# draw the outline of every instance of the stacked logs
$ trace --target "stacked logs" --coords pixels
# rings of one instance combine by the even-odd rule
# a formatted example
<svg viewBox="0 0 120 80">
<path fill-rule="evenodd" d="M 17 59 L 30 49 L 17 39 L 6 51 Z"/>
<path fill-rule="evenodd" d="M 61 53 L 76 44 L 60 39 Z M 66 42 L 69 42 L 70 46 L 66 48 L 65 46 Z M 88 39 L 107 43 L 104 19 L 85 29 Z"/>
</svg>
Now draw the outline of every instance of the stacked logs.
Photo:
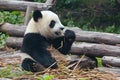
<svg viewBox="0 0 120 80">
<path fill-rule="evenodd" d="M 76 41 L 72 46 L 70 53 L 74 55 L 90 55 L 96 57 L 101 57 L 103 62 L 103 65 L 107 66 L 110 65 L 108 66 L 120 67 L 120 46 L 119 48 L 120 40 L 120 35 L 118 34 L 107 33 L 97 32 L 87 31 L 83 31 L 80 29 L 76 27 L 74 28 L 68 28 L 74 31 L 76 35 Z M 7 23 L 3 24 L 1 24 L 0 27 L 0 31 L 3 32 L 4 32 L 10 35 L 10 37 L 8 37 L 7 42 L 6 41 L 7 46 L 15 48 L 19 48 L 21 47 L 24 34 L 26 26 L 20 26 Z"/>
</svg>

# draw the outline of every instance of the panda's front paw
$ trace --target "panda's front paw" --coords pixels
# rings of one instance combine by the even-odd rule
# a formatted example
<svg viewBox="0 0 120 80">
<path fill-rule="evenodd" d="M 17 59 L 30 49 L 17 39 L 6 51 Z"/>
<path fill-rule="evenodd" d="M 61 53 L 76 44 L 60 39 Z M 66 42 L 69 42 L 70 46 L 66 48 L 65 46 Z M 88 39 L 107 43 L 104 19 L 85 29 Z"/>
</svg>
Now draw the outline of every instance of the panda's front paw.
<svg viewBox="0 0 120 80">
<path fill-rule="evenodd" d="M 72 43 L 73 42 L 74 42 L 76 37 L 74 31 L 68 30 L 66 30 L 64 36 L 65 36 L 65 40 Z"/>
</svg>

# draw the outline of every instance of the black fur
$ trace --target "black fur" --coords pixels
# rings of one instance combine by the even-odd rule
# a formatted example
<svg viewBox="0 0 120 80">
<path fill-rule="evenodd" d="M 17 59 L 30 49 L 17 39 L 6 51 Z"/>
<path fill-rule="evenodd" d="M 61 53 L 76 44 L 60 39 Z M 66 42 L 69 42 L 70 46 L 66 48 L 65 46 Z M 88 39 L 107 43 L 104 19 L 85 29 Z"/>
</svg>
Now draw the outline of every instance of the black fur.
<svg viewBox="0 0 120 80">
<path fill-rule="evenodd" d="M 49 25 L 51 29 L 52 28 L 54 27 L 56 22 L 53 20 L 52 20 Z"/>
<path fill-rule="evenodd" d="M 76 37 L 74 32 L 70 30 L 66 30 L 64 36 L 65 34 L 65 36 L 54 39 L 52 43 L 55 48 L 59 50 L 62 54 L 66 54 L 70 51 L 72 44 L 75 40 Z M 60 48 L 58 47 L 63 46 Z"/>
<path fill-rule="evenodd" d="M 51 55 L 49 51 L 47 51 L 47 46 L 48 48 L 49 44 L 46 38 L 40 35 L 41 34 L 33 33 L 28 33 L 30 34 L 26 34 L 24 38 L 23 43 L 21 50 L 23 52 L 27 53 L 28 54 L 35 60 L 41 64 L 45 67 L 48 67 L 55 62 L 57 61 L 51 56 Z M 57 67 L 57 64 L 56 64 L 52 67 L 55 68 Z"/>
<path fill-rule="evenodd" d="M 35 22 L 38 22 L 38 19 L 43 17 L 42 16 L 42 15 L 40 11 L 39 10 L 35 10 L 33 14 L 33 18 Z"/>
<path fill-rule="evenodd" d="M 24 70 L 35 72 L 39 70 L 37 69 L 35 68 L 37 67 L 33 66 L 40 63 L 36 63 L 38 62 L 31 60 L 33 59 L 27 58 L 25 58 L 22 63 L 22 66 Z"/>
<path fill-rule="evenodd" d="M 39 35 L 41 34 L 34 33 L 30 33 L 26 34 L 24 38 L 23 43 L 21 50 L 21 51 L 26 53 L 32 57 L 35 61 L 29 60 L 29 63 L 27 59 L 27 62 L 26 59 L 22 62 L 22 66 L 25 70 L 29 70 L 28 69 L 30 65 L 30 70 L 28 71 L 35 71 L 37 70 L 33 68 L 35 67 L 31 65 L 34 63 L 38 63 L 37 62 L 41 64 L 42 65 L 47 68 L 48 67 L 57 61 L 52 57 L 50 53 L 47 49 L 47 48 L 50 44 L 54 44 L 52 45 L 61 52 L 61 53 L 66 54 L 68 53 L 74 40 L 75 40 L 75 34 L 74 32 L 70 30 L 66 30 L 65 35 L 66 36 L 59 37 L 52 40 L 51 39 L 47 39 L 43 36 Z M 52 65 L 52 68 L 57 68 L 57 64 L 56 63 L 53 67 Z M 30 63 L 28 64 L 31 64 L 27 66 L 26 64 Z M 59 46 L 64 45 L 61 47 Z M 63 44 L 60 43 L 63 42 Z"/>
</svg>

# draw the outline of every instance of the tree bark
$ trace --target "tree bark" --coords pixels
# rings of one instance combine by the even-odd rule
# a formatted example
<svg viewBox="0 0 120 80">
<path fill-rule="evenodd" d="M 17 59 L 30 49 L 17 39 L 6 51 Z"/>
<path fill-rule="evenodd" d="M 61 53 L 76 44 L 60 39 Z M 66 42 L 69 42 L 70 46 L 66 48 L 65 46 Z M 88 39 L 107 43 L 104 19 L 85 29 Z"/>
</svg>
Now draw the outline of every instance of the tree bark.
<svg viewBox="0 0 120 80">
<path fill-rule="evenodd" d="M 99 44 L 87 43 L 74 43 L 72 46 L 71 51 L 70 51 L 72 54 L 83 55 L 83 54 L 90 55 L 97 57 L 110 56 L 120 56 L 120 47 L 116 46 L 107 45 L 103 44 Z M 10 36 L 7 40 L 6 45 L 7 43 L 7 46 L 15 48 L 20 48 L 21 47 L 23 38 L 11 37 Z"/>
<path fill-rule="evenodd" d="M 26 11 L 28 5 L 31 5 L 34 9 L 45 10 L 45 9 L 48 9 L 53 6 L 52 5 L 54 5 L 52 2 L 53 2 L 54 0 L 48 0 L 48 1 L 46 1 L 47 2 L 47 4 L 46 3 L 28 2 L 27 1 L 12 1 L 12 0 L 0 0 L 0 8 L 1 10 L 7 10 L 10 11 L 10 10 Z M 48 3 L 49 2 L 49 3 Z M 51 2 L 51 3 L 50 3 Z"/>
<path fill-rule="evenodd" d="M 115 67 L 120 67 L 120 57 L 107 56 L 104 56 L 102 59 L 102 64 L 105 66 L 112 67 L 110 66 Z"/>
</svg>

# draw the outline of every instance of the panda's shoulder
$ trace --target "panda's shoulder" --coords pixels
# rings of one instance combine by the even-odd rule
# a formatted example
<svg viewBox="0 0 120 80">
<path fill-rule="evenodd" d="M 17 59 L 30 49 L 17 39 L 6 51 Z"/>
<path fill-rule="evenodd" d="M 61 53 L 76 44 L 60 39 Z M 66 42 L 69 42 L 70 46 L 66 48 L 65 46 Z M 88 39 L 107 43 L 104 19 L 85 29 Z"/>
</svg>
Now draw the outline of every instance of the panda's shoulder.
<svg viewBox="0 0 120 80">
<path fill-rule="evenodd" d="M 44 40 L 46 38 L 38 33 L 27 33 L 24 37 L 24 39 L 29 40 L 34 40 L 32 39 L 37 40 Z"/>
<path fill-rule="evenodd" d="M 40 34 L 36 33 L 28 33 L 26 34 L 25 34 L 24 38 L 40 38 L 41 37 Z"/>
<path fill-rule="evenodd" d="M 37 37 L 38 36 L 39 38 L 40 34 L 38 33 L 27 33 L 27 35 L 26 33 L 24 37 Z"/>
</svg>

